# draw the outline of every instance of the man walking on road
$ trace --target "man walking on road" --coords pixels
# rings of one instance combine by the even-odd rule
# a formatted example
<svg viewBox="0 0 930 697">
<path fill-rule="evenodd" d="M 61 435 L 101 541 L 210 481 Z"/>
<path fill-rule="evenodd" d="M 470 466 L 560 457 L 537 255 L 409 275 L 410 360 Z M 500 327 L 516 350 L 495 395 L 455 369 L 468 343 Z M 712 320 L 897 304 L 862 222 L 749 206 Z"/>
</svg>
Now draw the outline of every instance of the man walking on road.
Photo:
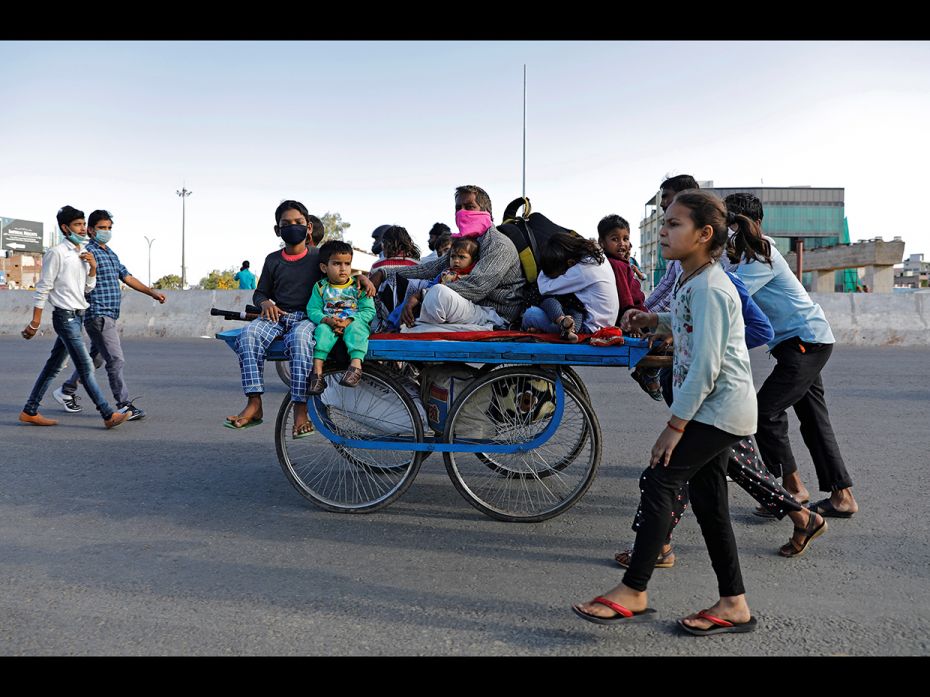
<svg viewBox="0 0 930 697">
<path fill-rule="evenodd" d="M 166 300 L 165 295 L 147 286 L 131 275 L 108 244 L 112 236 L 113 216 L 105 210 L 94 210 L 88 218 L 88 231 L 90 238 L 86 250 L 93 255 L 97 266 L 97 284 L 88 295 L 89 305 L 84 316 L 84 327 L 91 341 L 91 356 L 95 369 L 105 362 L 111 389 L 118 410 L 128 412 L 128 421 L 145 417 L 145 412 L 132 404 L 123 378 L 124 358 L 116 322 L 119 317 L 122 296 L 119 282 L 164 304 Z M 58 389 L 53 392 L 53 397 L 69 412 L 79 412 L 83 409 L 78 403 L 76 392 L 80 374 L 76 369 L 69 379 Z"/>
</svg>

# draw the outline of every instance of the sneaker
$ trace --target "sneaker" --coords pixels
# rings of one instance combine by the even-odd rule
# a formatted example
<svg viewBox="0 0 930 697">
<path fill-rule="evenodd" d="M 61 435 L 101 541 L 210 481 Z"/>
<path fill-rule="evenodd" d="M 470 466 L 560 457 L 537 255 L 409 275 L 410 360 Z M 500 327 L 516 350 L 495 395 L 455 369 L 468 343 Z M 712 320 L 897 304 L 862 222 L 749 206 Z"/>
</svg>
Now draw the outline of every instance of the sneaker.
<svg viewBox="0 0 930 697">
<path fill-rule="evenodd" d="M 60 387 L 53 392 L 53 398 L 64 407 L 64 410 L 70 413 L 82 412 L 83 407 L 78 404 L 79 397 L 73 394 L 71 395 L 65 394 L 62 387 Z"/>
<path fill-rule="evenodd" d="M 140 419 L 145 416 L 145 412 L 139 408 L 135 407 L 132 402 L 128 402 L 117 410 L 124 413 L 128 413 L 128 418 L 125 420 L 130 421 Z"/>
</svg>

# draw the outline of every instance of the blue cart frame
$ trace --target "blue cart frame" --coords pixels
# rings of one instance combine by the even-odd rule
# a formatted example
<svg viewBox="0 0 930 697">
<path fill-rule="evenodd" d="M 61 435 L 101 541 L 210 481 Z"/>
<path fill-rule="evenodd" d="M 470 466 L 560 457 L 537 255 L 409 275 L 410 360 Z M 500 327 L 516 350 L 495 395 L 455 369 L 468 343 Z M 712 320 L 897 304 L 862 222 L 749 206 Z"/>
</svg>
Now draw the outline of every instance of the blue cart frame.
<svg viewBox="0 0 930 697">
<path fill-rule="evenodd" d="M 340 512 L 369 512 L 384 507 L 401 496 L 411 484 L 422 462 L 432 452 L 442 453 L 452 482 L 469 503 L 491 517 L 504 521 L 537 522 L 562 513 L 576 503 L 590 487 L 600 462 L 601 431 L 584 385 L 570 366 L 629 367 L 638 365 L 650 350 L 645 339 L 626 338 L 622 345 L 603 347 L 579 344 L 508 341 L 461 341 L 451 340 L 371 339 L 365 362 L 365 385 L 360 393 L 337 387 L 334 379 L 328 379 L 327 394 L 308 400 L 308 416 L 319 436 L 306 443 L 287 436 L 292 407 L 289 394 L 283 401 L 277 420 L 275 441 L 281 467 L 298 492 L 325 509 Z M 411 397 L 411 382 L 389 366 L 400 364 L 483 364 L 486 371 L 460 393 L 451 405 L 443 434 L 427 435 L 421 412 Z M 267 351 L 266 360 L 278 362 L 279 374 L 288 383 L 282 362 L 288 360 L 282 339 L 277 339 Z M 387 421 L 393 429 L 396 417 L 404 426 L 396 431 L 378 425 L 375 411 L 389 409 L 392 399 L 398 406 Z M 233 349 L 241 328 L 216 334 Z M 360 395 L 371 397 L 366 407 L 348 405 Z M 487 418 L 487 429 L 475 421 Z M 336 369 L 329 369 L 326 374 L 335 377 Z M 467 431 L 481 431 L 480 438 Z M 325 439 L 332 449 L 323 449 Z"/>
</svg>

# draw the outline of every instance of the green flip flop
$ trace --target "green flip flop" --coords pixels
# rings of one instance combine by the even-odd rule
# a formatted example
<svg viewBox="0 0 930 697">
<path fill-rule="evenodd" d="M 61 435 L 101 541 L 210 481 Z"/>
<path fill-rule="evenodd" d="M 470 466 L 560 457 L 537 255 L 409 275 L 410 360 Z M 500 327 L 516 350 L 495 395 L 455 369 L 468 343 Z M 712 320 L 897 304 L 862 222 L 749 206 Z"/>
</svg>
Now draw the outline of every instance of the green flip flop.
<svg viewBox="0 0 930 697">
<path fill-rule="evenodd" d="M 242 430 L 247 429 L 251 427 L 260 425 L 263 423 L 263 419 L 255 419 L 251 420 L 247 423 L 241 426 L 237 426 L 231 421 L 227 419 L 224 424 L 225 427 L 236 430 Z"/>
</svg>

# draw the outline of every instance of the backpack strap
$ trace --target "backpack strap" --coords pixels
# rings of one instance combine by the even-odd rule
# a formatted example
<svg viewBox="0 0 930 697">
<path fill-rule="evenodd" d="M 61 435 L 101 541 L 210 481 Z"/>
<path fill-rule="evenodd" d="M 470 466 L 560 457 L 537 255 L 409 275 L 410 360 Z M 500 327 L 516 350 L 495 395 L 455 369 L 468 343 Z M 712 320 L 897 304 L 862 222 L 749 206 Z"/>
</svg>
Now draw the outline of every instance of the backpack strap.
<svg viewBox="0 0 930 697">
<path fill-rule="evenodd" d="M 531 212 L 531 207 L 530 200 L 526 197 L 521 197 L 512 201 L 505 209 L 503 216 L 502 222 L 506 223 L 515 221 L 519 217 L 525 218 L 529 216 Z M 518 217 L 517 211 L 522 207 L 523 209 L 523 215 Z"/>
</svg>

